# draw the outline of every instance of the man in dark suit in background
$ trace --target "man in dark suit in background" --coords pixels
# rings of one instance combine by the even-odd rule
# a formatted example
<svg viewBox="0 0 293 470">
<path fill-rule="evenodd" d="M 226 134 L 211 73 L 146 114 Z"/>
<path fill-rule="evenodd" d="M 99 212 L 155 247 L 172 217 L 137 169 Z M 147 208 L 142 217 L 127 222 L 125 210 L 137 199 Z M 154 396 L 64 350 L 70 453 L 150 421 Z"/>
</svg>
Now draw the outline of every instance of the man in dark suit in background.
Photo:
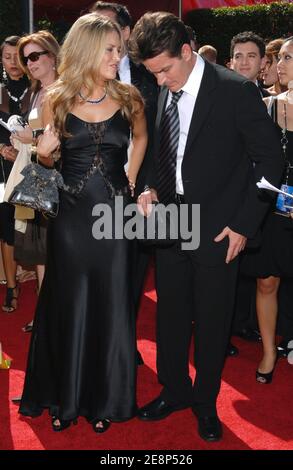
<svg viewBox="0 0 293 470">
<path fill-rule="evenodd" d="M 261 97 L 270 96 L 269 92 L 261 86 L 258 80 L 260 74 L 265 65 L 265 43 L 262 37 L 251 31 L 245 31 L 239 33 L 232 38 L 230 48 L 230 68 L 241 75 L 254 83 L 258 87 Z M 261 341 L 261 337 L 258 329 L 255 306 L 256 280 L 240 274 L 237 286 L 237 290 L 233 323 L 232 329 L 232 333 L 248 341 Z"/>
<path fill-rule="evenodd" d="M 210 442 L 222 437 L 222 426 L 217 414 L 216 404 L 232 319 L 238 264 L 238 254 L 244 249 L 247 239 L 254 237 L 268 208 L 259 198 L 256 183 L 263 175 L 274 184 L 278 184 L 282 171 L 279 141 L 256 86 L 246 79 L 223 67 L 207 63 L 191 49 L 185 26 L 176 16 L 165 12 L 146 13 L 135 26 L 129 41 L 129 52 L 133 60 L 144 64 L 163 88 L 159 98 L 154 143 L 154 165 L 150 170 L 148 181 L 149 187 L 139 197 L 138 201 L 146 214 L 148 204 L 157 199 L 165 203 L 185 204 L 190 210 L 194 204 L 200 204 L 200 244 L 198 249 L 186 250 L 180 239 L 170 247 L 156 248 L 156 274 L 158 301 L 157 312 L 157 366 L 159 380 L 163 386 L 160 396 L 138 411 L 138 416 L 144 420 L 163 419 L 175 411 L 191 406 L 198 419 L 198 430 L 201 437 Z M 188 361 L 193 318 L 195 321 L 195 355 L 196 377 L 193 387 L 189 374 Z M 175 154 L 175 162 L 168 159 Z"/>
<path fill-rule="evenodd" d="M 145 184 L 146 173 L 152 153 L 152 137 L 154 133 L 155 120 L 157 111 L 158 87 L 153 75 L 149 73 L 143 65 L 134 63 L 129 57 L 127 51 L 132 24 L 132 18 L 126 6 L 118 3 L 110 2 L 98 1 L 91 7 L 91 11 L 108 17 L 117 22 L 121 28 L 124 45 L 124 52 L 119 65 L 117 78 L 122 81 L 136 86 L 145 100 L 145 113 L 147 122 L 148 138 L 148 145 L 142 166 L 138 175 L 135 192 L 137 196 L 143 191 Z M 143 246 L 137 241 L 134 253 L 134 268 L 133 273 L 134 299 L 136 312 L 138 313 L 145 277 L 149 261 L 151 250 L 149 247 Z M 143 364 L 143 360 L 138 350 L 138 364 Z"/>
</svg>

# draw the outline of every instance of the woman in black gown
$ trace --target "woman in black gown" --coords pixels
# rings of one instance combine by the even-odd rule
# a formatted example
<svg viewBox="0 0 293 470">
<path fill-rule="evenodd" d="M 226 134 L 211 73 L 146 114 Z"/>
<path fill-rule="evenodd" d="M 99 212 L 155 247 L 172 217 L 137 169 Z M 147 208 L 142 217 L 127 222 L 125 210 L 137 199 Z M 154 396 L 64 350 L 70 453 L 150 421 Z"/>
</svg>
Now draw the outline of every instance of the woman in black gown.
<svg viewBox="0 0 293 470">
<path fill-rule="evenodd" d="M 131 242 L 125 238 L 99 238 L 94 226 L 93 208 L 98 204 L 104 204 L 111 209 L 110 219 L 115 218 L 115 196 L 122 196 L 124 205 L 131 201 L 129 186 L 133 186 L 143 158 L 147 141 L 142 99 L 136 88 L 116 81 L 117 66 L 120 60 L 121 38 L 119 27 L 109 19 L 91 13 L 78 19 L 69 32 L 61 51 L 59 71 L 60 76 L 51 91 L 43 108 L 43 123 L 53 123 L 54 131 L 48 125 L 38 144 L 38 156 L 44 164 L 53 164 L 54 150 L 60 142 L 62 172 L 65 187 L 60 191 L 60 207 L 58 217 L 50 222 L 48 230 L 48 260 L 35 318 L 20 413 L 29 416 L 39 416 L 46 407 L 52 417 L 53 431 L 65 430 L 78 416 L 84 416 L 92 425 L 95 432 L 104 432 L 112 421 L 121 421 L 134 417 L 136 410 L 136 370 L 135 319 L 132 298 L 131 273 Z M 131 130 L 133 144 L 127 178 L 124 169 Z"/>
</svg>

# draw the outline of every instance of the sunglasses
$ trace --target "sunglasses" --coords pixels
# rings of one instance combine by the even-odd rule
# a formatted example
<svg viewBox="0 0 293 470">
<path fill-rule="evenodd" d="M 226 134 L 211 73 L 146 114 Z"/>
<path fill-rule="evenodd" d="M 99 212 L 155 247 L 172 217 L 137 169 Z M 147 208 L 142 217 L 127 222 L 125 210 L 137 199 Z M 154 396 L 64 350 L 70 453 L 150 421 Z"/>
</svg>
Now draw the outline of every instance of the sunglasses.
<svg viewBox="0 0 293 470">
<path fill-rule="evenodd" d="M 23 56 L 23 61 L 24 65 L 27 65 L 29 59 L 31 62 L 35 62 L 38 61 L 41 55 L 49 54 L 48 53 L 48 51 L 38 51 L 30 53 L 28 56 Z"/>
</svg>

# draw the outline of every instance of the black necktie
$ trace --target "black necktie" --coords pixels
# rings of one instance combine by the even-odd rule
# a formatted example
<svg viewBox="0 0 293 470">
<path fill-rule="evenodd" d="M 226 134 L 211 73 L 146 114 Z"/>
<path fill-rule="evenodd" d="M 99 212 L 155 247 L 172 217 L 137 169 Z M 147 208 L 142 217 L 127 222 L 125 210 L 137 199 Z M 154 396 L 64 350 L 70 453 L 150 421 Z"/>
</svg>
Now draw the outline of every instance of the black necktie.
<svg viewBox="0 0 293 470">
<path fill-rule="evenodd" d="M 182 90 L 176 93 L 172 93 L 172 99 L 170 104 L 166 109 L 161 121 L 160 130 L 160 144 L 158 170 L 158 197 L 160 202 L 166 204 L 174 201 L 176 190 L 176 174 L 177 152 L 179 140 L 180 126 L 179 116 L 177 103 L 183 93 Z"/>
</svg>

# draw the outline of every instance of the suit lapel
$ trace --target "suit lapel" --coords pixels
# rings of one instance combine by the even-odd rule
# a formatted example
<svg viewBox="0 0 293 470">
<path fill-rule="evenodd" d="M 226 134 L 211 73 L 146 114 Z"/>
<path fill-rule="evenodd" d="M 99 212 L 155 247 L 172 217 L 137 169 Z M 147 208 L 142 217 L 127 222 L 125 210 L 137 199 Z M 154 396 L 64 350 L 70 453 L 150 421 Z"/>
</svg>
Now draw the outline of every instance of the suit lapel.
<svg viewBox="0 0 293 470">
<path fill-rule="evenodd" d="M 142 77 L 140 72 L 139 67 L 130 60 L 129 59 L 130 71 L 131 79 L 131 83 L 139 89 L 140 87 Z"/>
<path fill-rule="evenodd" d="M 216 73 L 214 67 L 207 62 L 205 62 L 205 67 L 199 91 L 194 108 L 187 140 L 184 155 L 188 153 L 206 119 L 209 114 L 214 101 L 214 92 L 216 88 Z"/>
<path fill-rule="evenodd" d="M 158 106 L 156 122 L 156 128 L 158 129 L 160 125 L 162 115 L 164 108 L 165 110 L 166 103 L 168 96 L 168 88 L 165 87 L 161 90 L 158 101 Z"/>
<path fill-rule="evenodd" d="M 159 150 L 160 137 L 160 126 L 163 110 L 165 109 L 166 103 L 168 96 L 168 88 L 164 87 L 163 89 L 162 87 L 160 94 L 159 93 L 158 103 L 157 114 L 155 126 L 155 136 L 154 140 L 155 144 L 155 154 L 157 154 L 158 148 Z"/>
</svg>

